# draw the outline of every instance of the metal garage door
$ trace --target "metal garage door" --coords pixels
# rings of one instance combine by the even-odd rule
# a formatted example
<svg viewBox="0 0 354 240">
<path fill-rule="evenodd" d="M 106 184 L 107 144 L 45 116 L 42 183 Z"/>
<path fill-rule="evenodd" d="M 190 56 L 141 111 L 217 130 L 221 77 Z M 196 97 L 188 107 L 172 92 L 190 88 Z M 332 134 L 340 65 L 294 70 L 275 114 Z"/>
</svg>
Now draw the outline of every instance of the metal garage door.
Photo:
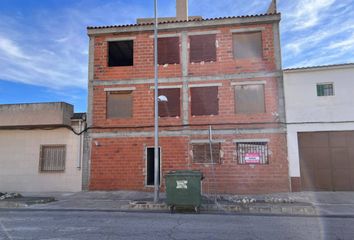
<svg viewBox="0 0 354 240">
<path fill-rule="evenodd" d="M 354 191 L 354 131 L 344 131 L 342 132 L 318 132 L 298 133 L 301 177 L 302 185 L 302 190 L 321 191 Z"/>
</svg>

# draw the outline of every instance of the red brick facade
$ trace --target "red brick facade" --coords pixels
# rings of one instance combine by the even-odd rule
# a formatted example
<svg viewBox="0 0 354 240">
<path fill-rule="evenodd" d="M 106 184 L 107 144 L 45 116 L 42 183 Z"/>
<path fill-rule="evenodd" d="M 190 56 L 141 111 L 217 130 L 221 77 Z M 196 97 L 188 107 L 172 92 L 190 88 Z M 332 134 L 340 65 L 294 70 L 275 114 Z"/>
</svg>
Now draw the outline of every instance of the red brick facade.
<svg viewBox="0 0 354 240">
<path fill-rule="evenodd" d="M 161 30 L 159 34 L 172 34 L 180 37 L 180 51 L 182 51 L 182 32 L 189 34 L 198 34 L 204 32 L 213 32 L 216 36 L 216 62 L 186 63 L 187 74 L 183 76 L 183 63 L 159 66 L 159 79 L 165 79 L 158 86 L 178 86 L 181 91 L 181 117 L 159 118 L 160 130 L 161 162 L 162 176 L 171 170 L 186 169 L 200 169 L 206 177 L 203 184 L 203 193 L 259 193 L 289 191 L 289 181 L 285 131 L 279 121 L 279 96 L 283 86 L 279 86 L 280 70 L 276 63 L 276 53 L 274 26 L 278 27 L 278 20 L 270 22 L 251 24 L 216 25 L 210 24 L 197 28 L 186 27 L 184 23 L 177 23 L 181 26 L 170 30 Z M 97 34 L 88 32 L 94 43 L 92 91 L 91 105 L 92 109 L 91 151 L 90 190 L 153 190 L 145 185 L 146 167 L 146 147 L 153 147 L 154 99 L 153 79 L 154 75 L 152 30 L 136 31 L 131 26 L 132 31 L 114 33 Z M 251 114 L 235 114 L 235 85 L 243 82 L 252 82 L 264 84 L 265 113 Z M 185 85 L 212 84 L 218 87 L 219 115 L 203 116 L 191 116 L 190 87 Z M 234 59 L 233 54 L 232 31 L 246 30 L 261 29 L 262 35 L 263 59 Z M 236 158 L 236 140 L 267 139 L 269 150 L 269 163 L 262 165 L 239 164 Z M 126 88 L 132 88 L 133 110 L 133 117 L 128 119 L 106 119 L 107 100 L 107 89 Z M 191 143 L 195 140 L 208 140 L 208 125 L 212 126 L 214 139 L 221 142 L 221 164 L 201 164 L 192 162 Z M 111 39 L 126 39 L 134 40 L 134 66 L 114 67 L 107 67 L 107 41 Z M 182 106 L 188 95 L 187 109 L 183 113 Z M 188 116 L 184 115 L 188 110 Z"/>
</svg>

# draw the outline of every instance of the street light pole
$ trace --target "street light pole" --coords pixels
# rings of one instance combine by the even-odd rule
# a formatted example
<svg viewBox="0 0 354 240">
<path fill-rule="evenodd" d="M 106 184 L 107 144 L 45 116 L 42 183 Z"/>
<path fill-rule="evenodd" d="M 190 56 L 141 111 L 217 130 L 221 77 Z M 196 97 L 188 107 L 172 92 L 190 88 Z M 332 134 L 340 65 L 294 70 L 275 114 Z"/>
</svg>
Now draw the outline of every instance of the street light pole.
<svg viewBox="0 0 354 240">
<path fill-rule="evenodd" d="M 158 58 L 157 39 L 158 27 L 157 6 L 157 0 L 154 0 L 154 16 L 155 20 L 154 29 L 154 78 L 155 76 L 154 83 L 154 103 L 155 109 L 154 114 L 155 112 L 154 118 L 155 116 L 154 129 L 154 141 L 155 139 L 154 148 L 154 203 L 157 203 L 159 200 L 159 164 L 159 151 L 158 120 Z"/>
</svg>

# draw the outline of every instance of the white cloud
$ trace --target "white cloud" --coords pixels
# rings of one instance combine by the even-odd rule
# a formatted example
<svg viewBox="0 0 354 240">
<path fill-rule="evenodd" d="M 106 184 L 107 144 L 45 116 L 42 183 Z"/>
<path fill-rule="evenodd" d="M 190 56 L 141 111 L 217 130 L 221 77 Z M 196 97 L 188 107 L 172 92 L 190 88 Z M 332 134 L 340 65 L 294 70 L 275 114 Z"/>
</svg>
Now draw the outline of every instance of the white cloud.
<svg viewBox="0 0 354 240">
<path fill-rule="evenodd" d="M 18 59 L 16 58 L 29 60 L 29 57 L 25 55 L 19 47 L 11 40 L 0 36 L 0 54 L 2 53 L 8 57 Z"/>
<path fill-rule="evenodd" d="M 354 33 L 348 37 L 347 38 L 343 40 L 330 43 L 330 45 L 326 48 L 329 49 L 337 49 L 343 51 L 347 51 L 351 49 L 353 49 L 354 51 Z"/>
<path fill-rule="evenodd" d="M 86 34 L 86 27 L 90 25 L 109 25 L 131 23 L 138 17 L 148 15 L 148 10 L 142 5 L 128 4 L 124 1 L 107 1 L 107 2 L 80 0 L 82 1 L 75 1 L 58 9 L 40 8 L 31 10 L 31 15 L 20 13 L 16 15 L 0 15 L 0 79 L 35 85 L 43 86 L 54 89 L 63 89 L 72 87 L 87 88 L 88 60 L 88 38 Z"/>
<path fill-rule="evenodd" d="M 298 1 L 297 5 L 293 11 L 287 13 L 289 18 L 292 19 L 292 23 L 291 23 L 293 26 L 292 30 L 301 30 L 305 29 L 310 28 L 318 24 L 326 14 L 325 15 L 325 11 L 329 9 L 335 2 L 335 0 L 301 0 L 299 1 Z"/>
<path fill-rule="evenodd" d="M 85 89 L 87 85 L 88 38 L 86 34 L 86 26 L 109 25 L 133 23 L 137 17 L 151 17 L 153 4 L 133 0 L 129 3 L 122 0 L 106 1 L 90 0 L 77 0 L 59 9 L 34 9 L 31 15 L 19 12 L 18 14 L 5 16 L 0 14 L 0 79 L 39 85 L 55 89 L 67 89 L 73 87 Z M 354 19 L 352 18 L 354 10 L 354 0 L 300 0 L 296 1 L 280 0 L 278 9 L 282 12 L 281 30 L 283 47 L 283 58 L 285 67 L 302 64 L 329 64 L 335 61 L 346 61 L 354 58 L 347 57 L 349 51 L 354 51 Z M 250 1 L 238 0 L 225 0 L 221 1 L 203 0 L 190 0 L 190 14 L 206 17 L 245 15 L 264 13 L 272 0 L 254 0 Z M 165 1 L 160 1 L 159 16 L 170 16 L 175 14 L 175 1 Z"/>
</svg>

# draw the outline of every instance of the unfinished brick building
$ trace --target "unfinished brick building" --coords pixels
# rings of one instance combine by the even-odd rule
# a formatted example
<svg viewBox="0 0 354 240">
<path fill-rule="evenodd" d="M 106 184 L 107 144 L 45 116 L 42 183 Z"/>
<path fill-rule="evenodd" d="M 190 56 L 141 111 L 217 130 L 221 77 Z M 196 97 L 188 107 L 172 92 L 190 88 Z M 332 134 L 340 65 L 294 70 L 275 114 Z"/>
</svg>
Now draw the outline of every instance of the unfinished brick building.
<svg viewBox="0 0 354 240">
<path fill-rule="evenodd" d="M 188 17 L 187 0 L 177 0 L 177 17 L 159 19 L 158 47 L 159 79 L 159 95 L 167 96 L 168 102 L 159 102 L 160 150 L 160 177 L 162 190 L 164 187 L 164 176 L 169 170 L 198 169 L 204 173 L 203 189 L 204 193 L 256 193 L 290 191 L 289 181 L 286 140 L 285 118 L 279 35 L 280 14 L 276 12 L 275 0 L 266 14 L 207 19 L 200 17 Z M 154 151 L 154 58 L 153 19 L 138 19 L 136 24 L 114 26 L 88 27 L 88 34 L 90 38 L 88 123 L 91 128 L 87 136 L 90 149 L 86 170 L 87 186 L 89 190 L 153 190 L 154 178 Z"/>
</svg>

